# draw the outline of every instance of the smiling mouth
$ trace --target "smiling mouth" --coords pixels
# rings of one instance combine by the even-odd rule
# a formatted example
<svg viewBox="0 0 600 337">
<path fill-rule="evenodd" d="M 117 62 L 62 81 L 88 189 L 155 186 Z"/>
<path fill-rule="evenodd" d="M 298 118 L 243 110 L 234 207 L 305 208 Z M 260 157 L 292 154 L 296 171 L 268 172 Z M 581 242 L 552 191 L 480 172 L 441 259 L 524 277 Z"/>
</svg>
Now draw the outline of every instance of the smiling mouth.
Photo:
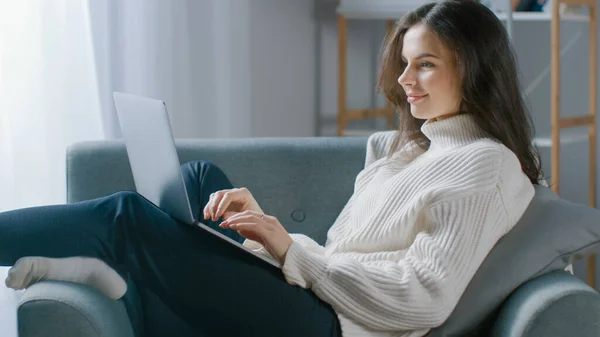
<svg viewBox="0 0 600 337">
<path fill-rule="evenodd" d="M 408 103 L 413 104 L 420 102 L 423 99 L 428 95 L 423 95 L 419 96 L 413 95 L 415 96 L 407 96 L 407 99 Z"/>
</svg>

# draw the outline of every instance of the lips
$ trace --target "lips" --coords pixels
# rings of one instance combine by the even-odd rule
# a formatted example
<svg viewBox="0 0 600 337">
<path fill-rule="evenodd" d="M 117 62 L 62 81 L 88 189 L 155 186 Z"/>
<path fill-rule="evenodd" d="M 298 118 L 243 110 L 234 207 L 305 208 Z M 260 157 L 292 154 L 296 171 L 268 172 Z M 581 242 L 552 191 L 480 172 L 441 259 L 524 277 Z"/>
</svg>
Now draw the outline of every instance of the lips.
<svg viewBox="0 0 600 337">
<path fill-rule="evenodd" d="M 408 103 L 414 104 L 420 101 L 428 95 L 426 94 L 422 95 L 412 94 L 407 94 L 407 99 Z"/>
</svg>

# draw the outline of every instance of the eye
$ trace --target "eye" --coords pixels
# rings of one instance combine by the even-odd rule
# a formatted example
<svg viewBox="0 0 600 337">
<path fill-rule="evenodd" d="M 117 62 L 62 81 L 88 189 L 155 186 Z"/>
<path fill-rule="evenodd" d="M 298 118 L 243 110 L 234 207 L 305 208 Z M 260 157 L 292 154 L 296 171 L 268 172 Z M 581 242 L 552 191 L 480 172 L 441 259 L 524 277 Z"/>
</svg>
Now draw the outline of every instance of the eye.
<svg viewBox="0 0 600 337">
<path fill-rule="evenodd" d="M 432 63 L 425 61 L 421 63 L 421 67 L 426 68 L 432 68 L 434 65 Z"/>
</svg>

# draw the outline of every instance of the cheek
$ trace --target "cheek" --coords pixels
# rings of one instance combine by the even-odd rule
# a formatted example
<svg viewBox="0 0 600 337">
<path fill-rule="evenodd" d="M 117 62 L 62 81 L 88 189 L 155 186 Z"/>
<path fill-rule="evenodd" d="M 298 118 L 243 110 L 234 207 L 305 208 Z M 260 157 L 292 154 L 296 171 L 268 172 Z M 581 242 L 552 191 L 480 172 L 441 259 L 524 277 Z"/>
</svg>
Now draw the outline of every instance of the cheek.
<svg viewBox="0 0 600 337">
<path fill-rule="evenodd" d="M 436 86 L 436 77 L 438 77 L 435 72 L 420 72 L 418 78 L 420 87 L 426 91 L 429 92 L 435 90 Z"/>
<path fill-rule="evenodd" d="M 444 72 L 430 71 L 432 72 L 425 72 L 420 74 L 419 79 L 420 86 L 429 94 L 438 98 L 438 99 L 443 98 L 454 101 L 459 98 L 459 85 L 455 77 L 450 76 Z"/>
</svg>

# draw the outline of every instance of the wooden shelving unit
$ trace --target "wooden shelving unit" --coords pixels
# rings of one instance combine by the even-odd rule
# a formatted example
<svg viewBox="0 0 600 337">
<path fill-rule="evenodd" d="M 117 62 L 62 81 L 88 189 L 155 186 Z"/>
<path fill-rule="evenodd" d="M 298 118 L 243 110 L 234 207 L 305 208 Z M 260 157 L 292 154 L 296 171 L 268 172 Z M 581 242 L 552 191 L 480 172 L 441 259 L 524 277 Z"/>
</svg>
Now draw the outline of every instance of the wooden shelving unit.
<svg viewBox="0 0 600 337">
<path fill-rule="evenodd" d="M 368 108 L 351 110 L 347 109 L 347 50 L 347 18 L 342 14 L 338 13 L 338 103 L 337 128 L 337 136 L 343 136 L 347 126 L 347 122 L 351 120 L 359 120 L 373 118 L 384 117 L 389 128 L 393 127 L 394 123 L 394 116 L 395 112 L 391 103 L 388 101 L 385 108 Z M 388 20 L 387 25 L 388 31 L 392 29 L 394 24 L 394 20 Z"/>
<path fill-rule="evenodd" d="M 495 13 L 500 20 L 506 21 L 508 34 L 512 36 L 513 22 L 548 22 L 551 26 L 551 137 L 534 139 L 536 146 L 551 148 L 551 184 L 554 191 L 559 194 L 560 154 L 560 145 L 589 140 L 589 206 L 596 208 L 596 127 L 597 47 L 597 9 L 596 0 L 553 0 L 552 12 L 511 12 Z M 347 109 L 347 29 L 348 19 L 370 19 L 387 20 L 388 32 L 398 18 L 419 5 L 418 0 L 396 1 L 377 0 L 372 2 L 354 0 L 342 1 L 337 7 L 338 31 L 338 99 L 337 136 L 345 135 L 348 121 L 384 117 L 390 129 L 393 125 L 395 112 L 389 101 L 385 107 L 357 109 L 351 110 Z M 586 116 L 560 118 L 560 68 L 561 48 L 559 39 L 560 22 L 589 22 L 589 42 L 590 46 L 589 111 Z M 588 14 L 560 14 L 560 4 L 586 6 L 589 10 Z M 588 258 L 588 268 L 587 283 L 595 289 L 595 255 Z M 560 134 L 561 130 L 588 125 L 588 135 L 572 133 L 561 138 Z M 507 0 L 506 8 L 510 9 L 512 0 Z"/>
<path fill-rule="evenodd" d="M 560 178 L 560 133 L 562 129 L 584 126 L 588 127 L 589 152 L 588 156 L 589 164 L 589 194 L 588 198 L 589 206 L 596 208 L 596 158 L 597 144 L 596 140 L 597 84 L 597 7 L 596 0 L 554 0 L 551 18 L 551 131 L 552 138 L 551 157 L 551 187 L 558 194 L 560 190 L 559 186 Z M 589 13 L 586 18 L 589 24 L 589 110 L 587 115 L 567 118 L 560 118 L 560 25 L 562 17 L 559 8 L 560 4 L 587 6 Z M 595 288 L 596 258 L 594 254 L 588 258 L 587 281 L 588 285 Z"/>
</svg>

